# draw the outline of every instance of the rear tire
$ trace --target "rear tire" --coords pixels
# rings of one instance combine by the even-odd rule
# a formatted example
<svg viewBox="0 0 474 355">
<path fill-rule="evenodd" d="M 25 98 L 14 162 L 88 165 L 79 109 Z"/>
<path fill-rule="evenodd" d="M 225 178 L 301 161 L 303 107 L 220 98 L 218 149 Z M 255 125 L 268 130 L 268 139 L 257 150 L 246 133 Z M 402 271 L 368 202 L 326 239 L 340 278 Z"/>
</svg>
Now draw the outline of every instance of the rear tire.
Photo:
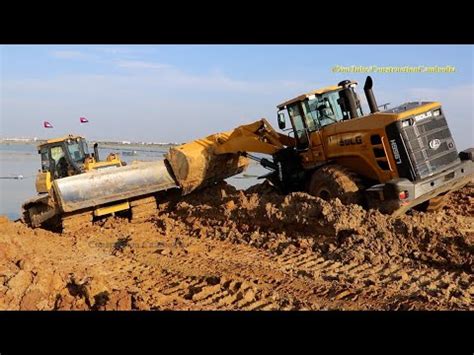
<svg viewBox="0 0 474 355">
<path fill-rule="evenodd" d="M 355 173 L 344 167 L 339 165 L 327 165 L 316 170 L 313 174 L 310 180 L 307 191 L 312 195 L 327 200 L 338 198 L 345 204 L 349 204 L 353 203 L 357 204 L 361 204 L 361 189 L 360 180 Z"/>
</svg>

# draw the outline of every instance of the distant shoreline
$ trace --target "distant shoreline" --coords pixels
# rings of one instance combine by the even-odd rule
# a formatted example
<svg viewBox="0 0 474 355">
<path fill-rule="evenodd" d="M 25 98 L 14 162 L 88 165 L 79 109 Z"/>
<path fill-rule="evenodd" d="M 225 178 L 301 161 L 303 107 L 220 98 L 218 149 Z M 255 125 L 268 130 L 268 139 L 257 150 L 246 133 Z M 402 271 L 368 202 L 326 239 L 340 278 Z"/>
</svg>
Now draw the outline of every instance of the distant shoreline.
<svg viewBox="0 0 474 355">
<path fill-rule="evenodd" d="M 104 148 L 108 146 L 112 146 L 117 147 L 117 146 L 124 147 L 134 147 L 138 146 L 142 147 L 147 146 L 145 147 L 156 146 L 163 147 L 176 146 L 182 143 L 175 143 L 171 142 L 167 143 L 153 142 L 143 142 L 123 141 L 119 141 L 97 140 L 99 141 L 90 140 L 89 143 L 92 144 L 97 143 Z M 46 142 L 46 139 L 22 138 L 0 138 L 0 144 L 12 145 L 21 144 L 25 144 L 38 145 Z"/>
</svg>

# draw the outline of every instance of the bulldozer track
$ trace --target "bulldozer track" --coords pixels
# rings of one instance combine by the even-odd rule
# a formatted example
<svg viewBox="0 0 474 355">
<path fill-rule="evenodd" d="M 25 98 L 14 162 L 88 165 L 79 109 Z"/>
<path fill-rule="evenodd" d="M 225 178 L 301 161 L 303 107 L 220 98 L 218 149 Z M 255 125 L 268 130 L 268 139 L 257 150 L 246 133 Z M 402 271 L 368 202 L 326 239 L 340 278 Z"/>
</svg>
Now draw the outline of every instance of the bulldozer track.
<svg viewBox="0 0 474 355">
<path fill-rule="evenodd" d="M 92 210 L 87 212 L 68 214 L 63 215 L 61 219 L 61 225 L 63 233 L 74 233 L 79 231 L 84 228 L 92 226 L 93 216 Z"/>
<path fill-rule="evenodd" d="M 130 207 L 131 217 L 130 221 L 133 223 L 139 223 L 147 221 L 157 213 L 157 205 L 156 198 L 153 196 L 143 198 L 134 200 L 130 202 Z"/>
</svg>

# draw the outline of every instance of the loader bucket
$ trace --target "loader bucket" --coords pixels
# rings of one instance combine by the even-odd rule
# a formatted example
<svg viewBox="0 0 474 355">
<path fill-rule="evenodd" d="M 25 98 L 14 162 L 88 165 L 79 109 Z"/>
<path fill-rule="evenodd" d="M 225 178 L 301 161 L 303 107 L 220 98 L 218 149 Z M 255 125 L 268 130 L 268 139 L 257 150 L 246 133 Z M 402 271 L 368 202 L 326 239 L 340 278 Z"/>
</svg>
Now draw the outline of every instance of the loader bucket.
<svg viewBox="0 0 474 355">
<path fill-rule="evenodd" d="M 217 146 L 226 142 L 233 131 L 219 133 L 211 135 L 205 138 L 196 140 L 179 146 L 170 148 L 169 152 L 166 157 L 172 168 L 175 177 L 182 189 L 183 194 L 189 193 L 197 189 L 225 179 L 240 173 L 246 169 L 249 163 L 249 159 L 238 153 L 216 154 L 215 150 Z"/>
<path fill-rule="evenodd" d="M 99 206 L 104 204 L 118 201 L 153 193 L 178 187 L 170 171 L 166 161 L 159 161 L 155 162 L 135 162 L 126 166 L 114 167 L 59 179 L 53 182 L 53 188 L 57 199 L 63 212 L 69 212 L 91 207 Z"/>
</svg>

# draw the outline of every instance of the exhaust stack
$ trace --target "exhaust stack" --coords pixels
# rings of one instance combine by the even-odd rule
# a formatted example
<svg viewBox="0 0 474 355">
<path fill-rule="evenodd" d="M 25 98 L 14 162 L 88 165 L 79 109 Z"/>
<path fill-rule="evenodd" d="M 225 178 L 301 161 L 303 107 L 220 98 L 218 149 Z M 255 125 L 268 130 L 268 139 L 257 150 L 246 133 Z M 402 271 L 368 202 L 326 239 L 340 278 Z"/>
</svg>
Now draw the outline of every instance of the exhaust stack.
<svg viewBox="0 0 474 355">
<path fill-rule="evenodd" d="M 372 90 L 373 85 L 373 81 L 371 77 L 369 75 L 366 79 L 364 86 L 364 90 L 371 113 L 375 113 L 380 111 L 379 110 Z"/>
<path fill-rule="evenodd" d="M 94 149 L 94 157 L 96 162 L 99 162 L 100 160 L 99 156 L 98 143 L 95 143 L 93 147 Z"/>
</svg>

